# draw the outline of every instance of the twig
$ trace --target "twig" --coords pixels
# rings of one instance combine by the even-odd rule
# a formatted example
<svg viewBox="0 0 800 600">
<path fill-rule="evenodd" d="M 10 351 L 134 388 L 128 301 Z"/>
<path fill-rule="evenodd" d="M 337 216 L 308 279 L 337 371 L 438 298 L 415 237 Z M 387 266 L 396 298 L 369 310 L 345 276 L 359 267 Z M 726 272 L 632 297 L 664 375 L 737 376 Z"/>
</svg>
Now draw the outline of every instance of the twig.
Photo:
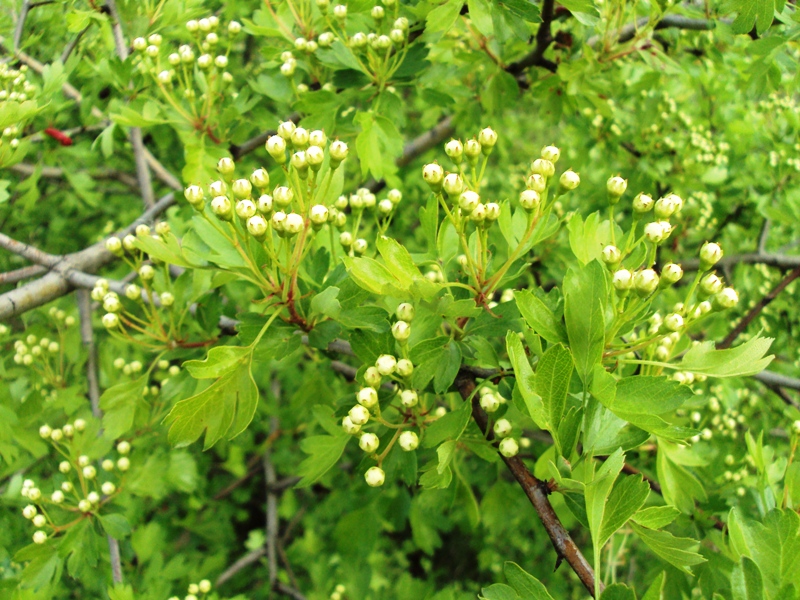
<svg viewBox="0 0 800 600">
<path fill-rule="evenodd" d="M 77 46 L 84 35 L 89 29 L 91 26 L 91 22 L 75 36 L 67 45 L 62 52 L 60 59 L 61 63 L 65 64 L 69 58 L 71 54 Z"/>
<path fill-rule="evenodd" d="M 800 403 L 795 400 L 781 387 L 776 385 L 772 385 L 765 383 L 765 387 L 774 393 L 786 404 L 793 407 L 799 411 L 800 411 Z"/>
<path fill-rule="evenodd" d="M 428 150 L 437 145 L 453 134 L 455 130 L 452 116 L 447 116 L 440 121 L 433 127 L 404 146 L 403 153 L 396 161 L 396 165 L 401 168 L 406 166 L 419 156 L 423 154 Z M 385 180 L 376 181 L 372 180 L 364 184 L 366 188 L 375 193 L 385 188 L 386 184 Z"/>
<path fill-rule="evenodd" d="M 701 19 L 697 19 L 676 15 L 666 15 L 655 24 L 653 28 L 655 30 L 671 28 L 700 31 L 711 30 L 717 26 L 715 20 Z M 616 38 L 616 43 L 623 43 L 629 41 L 635 37 L 638 31 L 647 26 L 650 22 L 649 17 L 643 17 L 632 23 L 627 24 L 612 34 L 612 38 Z M 589 38 L 586 43 L 589 47 L 595 47 L 601 40 L 601 36 L 596 35 Z"/>
<path fill-rule="evenodd" d="M 22 36 L 29 11 L 31 7 L 29 0 L 25 0 L 22 5 L 13 36 L 13 48 L 14 52 L 18 52 L 20 45 Z"/>
<path fill-rule="evenodd" d="M 557 71 L 557 64 L 543 57 L 546 51 L 552 43 L 553 39 L 551 31 L 551 26 L 554 16 L 554 0 L 544 0 L 542 5 L 541 16 L 542 21 L 536 34 L 536 43 L 533 50 L 519 61 L 510 64 L 507 69 L 508 72 L 518 78 L 529 66 L 540 66 L 552 72 Z"/>
<path fill-rule="evenodd" d="M 31 265 L 22 268 L 0 274 L 0 285 L 12 284 L 30 278 L 39 276 L 47 272 L 48 269 L 39 265 Z"/>
<path fill-rule="evenodd" d="M 761 312 L 767 306 L 789 285 L 800 276 L 800 265 L 792 271 L 755 305 L 750 310 L 717 347 L 719 349 L 729 348 L 736 339 Z"/>
<path fill-rule="evenodd" d="M 549 536 L 558 556 L 558 562 L 565 560 L 577 575 L 588 592 L 593 596 L 595 591 L 595 575 L 592 568 L 566 530 L 551 505 L 548 498 L 550 491 L 547 483 L 536 478 L 527 467 L 519 456 L 509 458 L 501 456 L 506 465 L 525 493 L 536 511 Z M 493 438 L 487 415 L 480 406 L 478 395 L 474 393 L 476 386 L 475 378 L 471 375 L 459 372 L 454 385 L 464 400 L 472 402 L 472 416 L 482 432 L 486 435 L 487 439 Z M 605 585 L 600 580 L 598 589 L 603 590 Z"/>
<path fill-rule="evenodd" d="M 151 176 L 144 150 L 145 151 L 141 128 L 137 127 L 130 127 L 130 140 L 132 145 L 139 186 L 145 208 L 149 208 L 153 206 L 155 202 Z"/>
<path fill-rule="evenodd" d="M 218 577 L 215 583 L 215 587 L 218 587 L 225 583 L 236 575 L 240 571 L 253 564 L 266 554 L 266 548 L 263 546 L 247 553 L 235 562 Z"/>
<path fill-rule="evenodd" d="M 276 134 L 276 130 L 268 130 L 247 140 L 239 145 L 231 145 L 229 151 L 233 159 L 236 160 L 262 146 L 266 142 L 268 138 Z M 295 112 L 290 115 L 286 120 L 298 123 L 302 117 L 301 113 Z"/>
<path fill-rule="evenodd" d="M 64 169 L 58 167 L 33 165 L 24 163 L 18 163 L 10 167 L 11 170 L 25 176 L 31 176 L 39 170 L 40 177 L 55 179 L 60 179 L 65 177 Z M 103 169 L 96 172 L 91 173 L 91 177 L 95 179 L 116 179 L 130 188 L 138 189 L 138 184 L 137 180 L 126 172 L 115 169 Z"/>
<path fill-rule="evenodd" d="M 780 387 L 800 391 L 800 379 L 792 377 L 766 370 L 753 376 L 757 380 L 768 386 Z"/>
<path fill-rule="evenodd" d="M 104 242 L 100 242 L 81 251 L 60 257 L 60 262 L 51 267 L 51 272 L 39 279 L 4 294 L 0 295 L 0 321 L 4 320 L 45 304 L 68 293 L 75 287 L 86 287 L 88 283 L 87 278 L 93 278 L 92 273 L 113 260 L 115 256 L 106 250 Z M 121 237 L 133 232 L 138 224 L 151 222 L 158 215 L 174 204 L 175 198 L 172 192 L 163 197 L 151 208 L 146 211 L 132 223 L 117 234 Z"/>
<path fill-rule="evenodd" d="M 759 237 L 758 250 L 758 254 L 765 254 L 771 225 L 771 221 L 769 218 L 765 218 Z"/>
<path fill-rule="evenodd" d="M 263 463 L 267 488 L 266 507 L 266 541 L 269 583 L 271 587 L 275 585 L 278 574 L 277 553 L 276 548 L 278 533 L 277 494 L 270 488 L 277 480 L 275 469 L 271 459 L 271 453 L 270 444 L 268 444 L 263 455 Z M 273 374 L 271 385 L 271 391 L 275 401 L 275 411 L 280 403 L 281 390 L 280 382 L 277 375 Z M 274 436 L 279 426 L 278 418 L 274 414 L 270 419 L 270 426 L 269 431 L 270 437 Z"/>
<path fill-rule="evenodd" d="M 92 324 L 91 300 L 88 290 L 79 290 L 76 295 L 79 311 L 81 340 L 87 352 L 87 361 L 86 365 L 89 397 L 93 416 L 97 419 L 102 419 L 102 411 L 99 404 L 100 394 L 98 380 L 97 350 L 94 339 Z M 115 584 L 123 582 L 120 552 L 118 541 L 108 533 L 107 537 L 112 573 L 112 578 Z"/>
<path fill-rule="evenodd" d="M 297 600 L 306 600 L 306 597 L 302 593 L 295 589 L 281 582 L 277 582 L 273 587 L 274 590 L 284 595 Z"/>
</svg>

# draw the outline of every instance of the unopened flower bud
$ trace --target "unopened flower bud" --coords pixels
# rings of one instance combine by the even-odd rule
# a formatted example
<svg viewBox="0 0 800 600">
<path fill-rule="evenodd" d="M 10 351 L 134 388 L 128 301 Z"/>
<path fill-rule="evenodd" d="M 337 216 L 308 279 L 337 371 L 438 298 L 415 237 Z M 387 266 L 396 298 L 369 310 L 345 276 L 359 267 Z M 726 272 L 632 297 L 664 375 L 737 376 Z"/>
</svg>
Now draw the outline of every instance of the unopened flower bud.
<svg viewBox="0 0 800 600">
<path fill-rule="evenodd" d="M 117 460 L 117 467 L 120 471 L 124 472 L 128 470 L 130 467 L 130 461 L 126 456 L 125 458 L 124 456 Z"/>
<path fill-rule="evenodd" d="M 238 217 L 243 220 L 247 220 L 248 219 L 256 214 L 256 206 L 254 202 L 248 199 L 238 201 L 235 207 L 235 211 Z"/>
<path fill-rule="evenodd" d="M 481 149 L 484 154 L 488 155 L 496 144 L 498 139 L 497 133 L 492 128 L 484 128 L 479 133 L 478 140 L 481 145 Z"/>
<path fill-rule="evenodd" d="M 409 452 L 415 450 L 419 444 L 419 440 L 418 436 L 415 432 L 411 431 L 405 431 L 398 437 L 398 442 L 402 450 Z"/>
<path fill-rule="evenodd" d="M 609 265 L 614 265 L 618 264 L 621 260 L 621 251 L 616 246 L 612 245 L 608 245 L 603 248 L 601 255 L 603 262 Z"/>
<path fill-rule="evenodd" d="M 378 448 L 380 443 L 378 436 L 373 433 L 365 433 L 360 436 L 359 441 L 359 446 L 363 451 L 367 453 L 371 453 L 375 452 Z"/>
<path fill-rule="evenodd" d="M 396 373 L 402 377 L 409 377 L 413 373 L 414 369 L 413 363 L 407 359 L 401 359 L 397 361 Z"/>
<path fill-rule="evenodd" d="M 403 343 L 407 342 L 410 336 L 411 332 L 411 326 L 406 322 L 401 320 L 396 322 L 392 326 L 391 331 L 393 336 L 398 342 Z"/>
<path fill-rule="evenodd" d="M 547 186 L 547 181 L 541 174 L 537 173 L 532 173 L 528 178 L 526 182 L 527 188 L 540 194 L 543 193 Z"/>
<path fill-rule="evenodd" d="M 700 290 L 704 295 L 709 296 L 716 294 L 722 290 L 723 286 L 722 280 L 714 273 L 709 273 L 702 278 L 700 282 Z"/>
<path fill-rule="evenodd" d="M 217 165 L 217 169 L 220 174 L 226 176 L 233 174 L 235 170 L 235 164 L 233 160 L 229 157 L 223 157 L 219 159 Z"/>
<path fill-rule="evenodd" d="M 611 204 L 616 204 L 621 196 L 624 194 L 627 188 L 627 181 L 621 177 L 617 176 L 613 176 L 607 180 L 607 190 L 609 202 Z"/>
<path fill-rule="evenodd" d="M 385 481 L 385 474 L 383 470 L 377 466 L 373 466 L 366 471 L 365 476 L 365 480 L 368 485 L 372 487 L 379 487 L 383 485 Z"/>
<path fill-rule="evenodd" d="M 500 210 L 500 205 L 494 202 L 490 202 L 485 205 L 486 207 L 486 215 L 485 219 L 490 222 L 496 221 L 499 218 L 501 209 Z"/>
<path fill-rule="evenodd" d="M 508 419 L 502 418 L 495 423 L 493 428 L 494 434 L 498 437 L 502 438 L 506 437 L 510 434 L 512 430 L 512 426 Z"/>
<path fill-rule="evenodd" d="M 331 167 L 336 168 L 343 161 L 344 161 L 348 154 L 348 147 L 346 143 L 339 140 L 336 140 L 330 144 L 329 151 L 331 162 Z"/>
<path fill-rule="evenodd" d="M 675 313 L 671 313 L 665 317 L 663 322 L 665 326 L 669 331 L 676 332 L 681 330 L 684 326 L 684 321 L 683 317 L 679 314 Z"/>
<path fill-rule="evenodd" d="M 635 213 L 642 214 L 648 212 L 653 209 L 654 203 L 652 197 L 643 193 L 639 193 L 634 199 L 632 203 L 632 206 Z"/>
<path fill-rule="evenodd" d="M 471 139 L 464 143 L 464 153 L 470 163 L 474 164 L 482 152 L 482 148 L 481 143 L 474 139 Z"/>
<path fill-rule="evenodd" d="M 485 412 L 490 413 L 497 411 L 500 406 L 500 401 L 496 394 L 489 392 L 481 395 L 479 403 L 481 407 Z"/>
<path fill-rule="evenodd" d="M 266 150 L 273 159 L 280 164 L 286 163 L 286 142 L 282 137 L 275 135 L 267 139 L 266 146 Z"/>
<path fill-rule="evenodd" d="M 469 190 L 465 190 L 459 197 L 458 205 L 465 214 L 471 214 L 473 210 L 477 207 L 480 202 L 480 196 L 476 192 Z"/>
<path fill-rule="evenodd" d="M 664 266 L 664 267 L 661 271 L 661 280 L 669 284 L 677 283 L 683 276 L 683 270 L 680 265 L 676 265 L 675 263 L 669 263 L 669 264 Z"/>
<path fill-rule="evenodd" d="M 541 199 L 540 198 L 540 194 L 536 191 L 532 189 L 527 189 L 520 193 L 519 200 L 520 204 L 524 210 L 530 212 L 535 211 L 539 207 Z M 536 175 L 537 177 L 541 176 Z"/>
<path fill-rule="evenodd" d="M 518 454 L 519 450 L 519 446 L 517 442 L 514 438 L 508 437 L 501 440 L 498 448 L 500 453 L 506 458 L 510 458 Z"/>
<path fill-rule="evenodd" d="M 701 268 L 704 270 L 708 270 L 718 262 L 723 257 L 723 252 L 721 248 L 718 244 L 711 242 L 706 242 L 702 247 L 700 251 L 700 256 Z"/>
<path fill-rule="evenodd" d="M 233 182 L 232 187 L 233 194 L 236 199 L 249 199 L 252 191 L 252 186 L 251 182 L 246 179 L 238 179 Z"/>
<path fill-rule="evenodd" d="M 102 318 L 102 323 L 106 329 L 112 330 L 118 327 L 120 322 L 118 316 L 114 313 L 106 313 Z"/>
<path fill-rule="evenodd" d="M 342 427 L 345 432 L 349 434 L 354 434 L 361 430 L 361 426 L 353 423 L 349 416 L 345 416 L 342 421 Z"/>
<path fill-rule="evenodd" d="M 214 214 L 221 219 L 228 220 L 233 216 L 233 208 L 231 202 L 227 196 L 217 196 L 212 199 L 211 205 L 211 209 Z"/>
<path fill-rule="evenodd" d="M 368 409 L 361 405 L 357 405 L 352 407 L 348 413 L 348 415 L 352 423 L 359 426 L 364 424 L 368 422 L 369 418 L 369 413 Z"/>
<path fill-rule="evenodd" d="M 637 272 L 634 278 L 634 283 L 637 293 L 642 297 L 646 297 L 653 293 L 658 286 L 659 278 L 655 271 L 651 269 L 644 269 Z"/>
<path fill-rule="evenodd" d="M 555 172 L 555 168 L 553 163 L 546 159 L 541 158 L 534 160 L 531 166 L 531 169 L 534 174 L 537 174 L 546 179 L 551 178 Z"/>
<path fill-rule="evenodd" d="M 413 321 L 415 314 L 415 309 L 413 304 L 406 302 L 399 304 L 396 310 L 396 315 L 399 320 L 409 322 Z"/>
<path fill-rule="evenodd" d="M 727 309 L 732 308 L 737 305 L 739 300 L 738 294 L 731 286 L 723 289 L 714 296 L 713 301 L 714 305 L 721 309 Z"/>
<path fill-rule="evenodd" d="M 367 408 L 371 408 L 378 403 L 378 396 L 376 390 L 372 387 L 364 387 L 366 388 L 361 388 L 357 394 L 357 400 L 359 404 Z"/>
<path fill-rule="evenodd" d="M 464 184 L 462 178 L 456 173 L 448 173 L 443 180 L 442 186 L 446 194 L 452 197 L 461 194 L 464 188 Z"/>
<path fill-rule="evenodd" d="M 446 143 L 444 148 L 447 155 L 449 157 L 457 164 L 459 164 L 463 158 L 464 148 L 460 140 L 452 139 Z"/>
<path fill-rule="evenodd" d="M 423 178 L 427 184 L 431 187 L 432 191 L 437 192 L 441 191 L 444 177 L 444 173 L 442 167 L 435 163 L 431 163 L 424 166 L 422 172 Z"/>
</svg>

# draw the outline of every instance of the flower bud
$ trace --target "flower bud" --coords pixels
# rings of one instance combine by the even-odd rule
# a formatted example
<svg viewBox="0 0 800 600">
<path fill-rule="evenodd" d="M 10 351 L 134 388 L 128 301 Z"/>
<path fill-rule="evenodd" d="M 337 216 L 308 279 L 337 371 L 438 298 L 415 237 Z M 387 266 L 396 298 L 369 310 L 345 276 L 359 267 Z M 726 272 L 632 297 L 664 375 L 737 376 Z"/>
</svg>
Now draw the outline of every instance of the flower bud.
<svg viewBox="0 0 800 600">
<path fill-rule="evenodd" d="M 286 77 L 292 77 L 296 70 L 296 60 L 291 60 L 286 62 L 281 65 L 280 70 L 281 74 Z"/>
<path fill-rule="evenodd" d="M 324 32 L 319 35 L 318 40 L 319 47 L 326 48 L 330 47 L 335 40 L 334 34 L 330 32 Z M 330 1 L 326 0 L 324 1 Z"/>
<path fill-rule="evenodd" d="M 115 329 L 120 325 L 119 317 L 114 313 L 106 313 L 102 318 L 102 323 L 107 330 Z"/>
<path fill-rule="evenodd" d="M 359 446 L 363 451 L 367 453 L 371 453 L 375 452 L 378 448 L 380 443 L 378 436 L 373 433 L 365 433 L 360 436 L 359 441 Z"/>
<path fill-rule="evenodd" d="M 458 165 L 462 160 L 464 151 L 464 148 L 460 140 L 452 139 L 446 143 L 444 148 L 447 155 L 449 157 Z"/>
<path fill-rule="evenodd" d="M 722 290 L 723 286 L 722 280 L 714 273 L 709 273 L 702 278 L 700 282 L 700 290 L 704 295 L 709 296 L 716 294 Z"/>
<path fill-rule="evenodd" d="M 303 150 L 308 146 L 309 138 L 309 132 L 304 128 L 300 127 L 296 127 L 292 132 L 290 138 L 293 146 L 298 149 Z"/>
<path fill-rule="evenodd" d="M 201 69 L 206 69 L 210 68 L 213 63 L 213 57 L 209 54 L 206 53 L 201 55 L 197 60 L 197 66 Z"/>
<path fill-rule="evenodd" d="M 408 389 L 406 389 L 401 392 L 400 397 L 401 404 L 405 407 L 409 408 L 417 405 L 419 399 L 416 391 Z"/>
<path fill-rule="evenodd" d="M 479 403 L 481 407 L 485 412 L 490 413 L 497 411 L 500 405 L 500 401 L 496 394 L 489 392 L 481 395 Z"/>
<path fill-rule="evenodd" d="M 95 467 L 91 465 L 88 465 L 83 467 L 82 472 L 84 477 L 88 479 L 93 479 L 96 475 L 96 471 Z"/>
<path fill-rule="evenodd" d="M 345 416 L 342 421 L 342 427 L 345 432 L 349 434 L 354 434 L 361 430 L 361 425 L 357 425 L 352 422 L 349 416 Z"/>
<path fill-rule="evenodd" d="M 246 179 L 238 179 L 233 182 L 232 187 L 233 194 L 236 199 L 249 199 L 251 195 L 252 189 L 252 184 Z"/>
<path fill-rule="evenodd" d="M 58 429 L 53 429 L 53 430 L 50 436 L 50 439 L 56 442 L 58 442 L 62 440 L 64 436 L 63 437 L 63 432 L 62 430 L 57 428 Z"/>
<path fill-rule="evenodd" d="M 501 418 L 495 423 L 493 428 L 494 434 L 498 437 L 502 438 L 506 437 L 510 434 L 512 430 L 512 426 L 509 420 L 504 418 Z"/>
<path fill-rule="evenodd" d="M 273 198 L 274 202 L 277 206 L 281 208 L 285 208 L 289 206 L 293 199 L 293 193 L 292 189 L 285 186 L 276 187 L 273 193 Z"/>
<path fill-rule="evenodd" d="M 318 146 L 309 146 L 305 152 L 305 157 L 307 165 L 315 172 L 319 170 L 324 160 L 324 150 Z"/>
<path fill-rule="evenodd" d="M 78 502 L 78 507 L 81 512 L 86 513 L 90 512 L 92 508 L 92 504 L 89 500 L 83 499 Z"/>
<path fill-rule="evenodd" d="M 212 199 L 211 205 L 211 209 L 214 214 L 221 219 L 229 221 L 233 214 L 233 208 L 231 202 L 227 196 L 217 196 Z"/>
<path fill-rule="evenodd" d="M 144 51 L 147 47 L 147 40 L 143 37 L 138 37 L 133 40 L 132 46 L 133 46 L 134 50 L 140 51 Z"/>
<path fill-rule="evenodd" d="M 361 388 L 357 394 L 357 400 L 359 404 L 367 408 L 371 408 L 378 403 L 378 396 L 376 390 L 372 387 L 364 387 L 366 388 Z"/>
<path fill-rule="evenodd" d="M 366 240 L 362 238 L 354 240 L 352 247 L 354 253 L 360 255 L 364 254 L 367 250 L 368 244 Z"/>
<path fill-rule="evenodd" d="M 340 5 L 335 5 L 333 10 L 334 16 L 338 19 L 342 20 L 346 18 L 347 14 L 347 7 L 344 5 L 338 4 Z"/>
<path fill-rule="evenodd" d="M 532 189 L 527 189 L 520 193 L 519 202 L 523 209 L 529 212 L 535 211 L 540 206 L 540 194 Z M 540 177 L 537 174 L 536 177 Z"/>
<path fill-rule="evenodd" d="M 727 309 L 732 308 L 737 305 L 739 300 L 738 294 L 731 286 L 723 289 L 714 296 L 713 300 L 713 304 L 720 309 Z"/>
<path fill-rule="evenodd" d="M 682 278 L 683 274 L 683 269 L 679 265 L 672 263 L 668 263 L 662 270 L 661 277 L 661 281 L 668 285 L 674 284 Z"/>
<path fill-rule="evenodd" d="M 632 206 L 635 213 L 640 214 L 646 213 L 653 209 L 654 203 L 653 199 L 648 195 L 639 192 L 632 202 Z"/>
<path fill-rule="evenodd" d="M 537 173 L 532 173 L 526 181 L 526 187 L 530 190 L 534 191 L 540 194 L 543 193 L 547 186 L 547 181 L 541 174 Z"/>
<path fill-rule="evenodd" d="M 364 380 L 367 385 L 373 388 L 377 389 L 381 382 L 382 378 L 380 374 L 374 366 L 370 366 L 365 370 L 364 375 Z"/>
<path fill-rule="evenodd" d="M 122 244 L 121 240 L 117 236 L 113 236 L 106 239 L 105 246 L 108 251 L 118 256 L 123 253 Z"/>
<path fill-rule="evenodd" d="M 43 531 L 36 531 L 33 535 L 33 542 L 38 545 L 44 544 L 47 540 L 47 534 Z"/>
<path fill-rule="evenodd" d="M 101 468 L 105 471 L 108 472 L 113 470 L 115 465 L 113 461 L 109 459 L 104 459 L 101 464 Z"/>
<path fill-rule="evenodd" d="M 342 232 L 339 237 L 339 241 L 341 245 L 345 248 L 349 248 L 353 245 L 353 240 L 352 233 L 348 232 Z"/>
<path fill-rule="evenodd" d="M 243 220 L 247 220 L 248 219 L 256 214 L 256 207 L 255 203 L 248 199 L 238 201 L 235 207 L 236 215 Z"/>
<path fill-rule="evenodd" d="M 500 215 L 500 205 L 494 202 L 490 202 L 485 205 L 486 207 L 486 215 L 485 219 L 490 222 L 496 221 Z"/>
<path fill-rule="evenodd" d="M 464 188 L 463 180 L 457 173 L 449 173 L 444 177 L 442 186 L 446 194 L 452 197 L 461 194 Z"/>
<path fill-rule="evenodd" d="M 43 527 L 47 524 L 47 520 L 45 516 L 40 514 L 38 514 L 32 519 L 32 523 L 35 527 L 39 528 Z"/>
<path fill-rule="evenodd" d="M 482 153 L 482 146 L 476 139 L 472 139 L 467 141 L 464 145 L 464 153 L 470 163 L 474 164 L 477 159 Z"/>
<path fill-rule="evenodd" d="M 24 517 L 29 520 L 34 518 L 37 514 L 37 510 L 35 506 L 31 505 L 26 505 L 22 512 Z"/>
<path fill-rule="evenodd" d="M 130 460 L 126 457 L 124 456 L 117 460 L 117 467 L 120 471 L 124 472 L 128 470 L 130 467 Z"/>
<path fill-rule="evenodd" d="M 413 321 L 415 314 L 415 308 L 413 304 L 405 302 L 398 305 L 396 311 L 396 315 L 399 320 L 409 322 Z"/>
<path fill-rule="evenodd" d="M 387 376 L 392 374 L 396 367 L 397 362 L 395 357 L 391 355 L 384 354 L 379 356 L 376 361 L 375 365 L 381 375 Z"/>
<path fill-rule="evenodd" d="M 634 278 L 634 283 L 637 293 L 642 297 L 646 297 L 653 293 L 658 286 L 659 278 L 655 271 L 651 269 L 644 269 L 637 272 Z"/>
<path fill-rule="evenodd" d="M 544 147 L 541 152 L 541 157 L 555 164 L 559 160 L 560 156 L 560 149 L 552 145 Z"/>
<path fill-rule="evenodd" d="M 268 139 L 265 146 L 268 153 L 274 160 L 280 164 L 286 163 L 286 142 L 281 136 L 276 135 L 269 138 Z"/>
<path fill-rule="evenodd" d="M 442 167 L 435 163 L 431 163 L 424 166 L 422 172 L 423 178 L 425 181 L 435 193 L 441 191 L 444 177 L 444 173 Z"/>
<path fill-rule="evenodd" d="M 609 265 L 614 265 L 618 264 L 621 260 L 621 252 L 616 246 L 612 245 L 608 245 L 603 248 L 601 255 L 603 262 Z"/>
<path fill-rule="evenodd" d="M 377 466 L 373 466 L 366 471 L 365 476 L 365 480 L 368 485 L 372 487 L 379 487 L 383 485 L 385 480 L 385 474 L 383 470 Z"/>
<path fill-rule="evenodd" d="M 411 326 L 406 322 L 401 320 L 396 322 L 392 325 L 391 331 L 393 336 L 396 340 L 402 344 L 408 341 L 411 333 Z"/>
<path fill-rule="evenodd" d="M 402 450 L 409 452 L 415 450 L 419 444 L 419 440 L 418 436 L 415 432 L 411 431 L 405 431 L 398 437 L 398 442 Z"/>
<path fill-rule="evenodd" d="M 104 495 L 108 496 L 112 494 L 116 491 L 116 486 L 111 482 L 104 482 L 101 487 L 101 490 Z"/>
<path fill-rule="evenodd" d="M 705 242 L 700 251 L 700 256 L 701 268 L 704 270 L 708 270 L 718 262 L 723 257 L 723 252 L 720 246 L 715 243 Z"/>
<path fill-rule="evenodd" d="M 607 190 L 609 203 L 616 204 L 621 196 L 624 194 L 627 188 L 627 181 L 621 177 L 617 176 L 613 176 L 607 180 Z"/>
<path fill-rule="evenodd" d="M 339 140 L 336 140 L 330 144 L 329 151 L 331 161 L 331 168 L 336 169 L 342 161 L 344 161 L 348 154 L 348 147 L 346 143 Z"/>
<path fill-rule="evenodd" d="M 39 434 L 41 438 L 45 439 L 49 439 L 52 433 L 52 428 L 48 425 L 44 424 L 46 425 L 42 425 L 39 429 Z"/>
<path fill-rule="evenodd" d="M 482 152 L 486 155 L 490 153 L 497 142 L 498 136 L 494 130 L 490 128 L 484 128 L 479 133 L 478 140 L 481 145 Z"/>
<path fill-rule="evenodd" d="M 465 214 L 470 214 L 477 207 L 480 202 L 480 197 L 476 192 L 469 190 L 465 190 L 459 197 L 458 205 Z"/>
<path fill-rule="evenodd" d="M 311 208 L 309 215 L 311 222 L 317 225 L 322 225 L 327 222 L 329 214 L 329 210 L 323 205 L 316 205 Z"/>
<path fill-rule="evenodd" d="M 401 359 L 397 361 L 396 373 L 402 377 L 407 377 L 411 376 L 414 370 L 413 364 L 410 360 L 406 359 Z"/>
<path fill-rule="evenodd" d="M 551 161 L 544 159 L 540 158 L 533 161 L 531 168 L 532 172 L 541 176 L 542 178 L 547 179 L 551 178 L 555 174 L 555 169 L 554 165 Z"/>
<path fill-rule="evenodd" d="M 305 226 L 305 222 L 302 216 L 296 213 L 289 213 L 286 217 L 284 224 L 284 231 L 291 235 L 295 235 L 299 233 L 303 230 Z"/>
<path fill-rule="evenodd" d="M 75 431 L 81 432 L 85 430 L 86 424 L 85 420 L 81 419 L 76 419 L 74 422 Z"/>
<path fill-rule="evenodd" d="M 683 317 L 679 314 L 675 313 L 671 313 L 664 318 L 664 324 L 667 329 L 672 332 L 676 332 L 681 330 L 684 326 L 684 321 Z"/>
<path fill-rule="evenodd" d="M 499 451 L 505 458 L 510 458 L 518 454 L 519 450 L 519 446 L 517 442 L 514 438 L 509 437 L 502 439 L 499 445 Z"/>
<path fill-rule="evenodd" d="M 246 225 L 248 232 L 256 238 L 260 240 L 264 238 L 268 228 L 268 224 L 265 218 L 260 215 L 254 215 L 247 219 Z"/>
<path fill-rule="evenodd" d="M 369 418 L 369 413 L 368 409 L 361 405 L 357 405 L 352 407 L 348 413 L 348 415 L 352 423 L 359 426 L 364 424 L 368 422 Z"/>
<path fill-rule="evenodd" d="M 221 175 L 226 176 L 233 174 L 235 170 L 235 164 L 233 160 L 229 157 L 223 157 L 219 159 L 217 166 L 217 170 Z"/>
</svg>

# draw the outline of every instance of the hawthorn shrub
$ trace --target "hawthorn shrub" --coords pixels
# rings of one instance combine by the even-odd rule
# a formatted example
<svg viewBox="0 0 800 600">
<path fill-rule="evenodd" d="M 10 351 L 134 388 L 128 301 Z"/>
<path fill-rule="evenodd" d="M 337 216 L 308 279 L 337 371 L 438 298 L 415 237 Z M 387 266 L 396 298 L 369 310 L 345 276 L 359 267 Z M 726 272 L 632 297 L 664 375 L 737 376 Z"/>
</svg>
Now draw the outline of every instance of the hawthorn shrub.
<svg viewBox="0 0 800 600">
<path fill-rule="evenodd" d="M 795 5 L 781 0 L 670 2 L 429 0 L 403 1 L 264 0 L 222 4 L 185 0 L 36 3 L 8 1 L 0 41 L 0 262 L 0 479 L 0 592 L 12 600 L 95 598 L 115 600 L 323 599 L 538 600 L 559 598 L 789 600 L 800 597 L 800 418 L 797 295 L 800 198 Z"/>
</svg>

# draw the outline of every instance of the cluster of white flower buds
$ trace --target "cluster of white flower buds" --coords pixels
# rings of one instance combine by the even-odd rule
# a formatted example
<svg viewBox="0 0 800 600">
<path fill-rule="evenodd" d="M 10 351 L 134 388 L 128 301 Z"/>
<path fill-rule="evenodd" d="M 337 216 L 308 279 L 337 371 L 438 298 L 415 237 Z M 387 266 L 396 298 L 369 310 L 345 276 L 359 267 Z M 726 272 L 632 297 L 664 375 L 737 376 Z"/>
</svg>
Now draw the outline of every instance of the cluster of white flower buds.
<svg viewBox="0 0 800 600">
<path fill-rule="evenodd" d="M 211 591 L 212 587 L 210 580 L 204 579 L 196 583 L 190 583 L 187 588 L 187 595 L 184 596 L 183 600 L 199 600 Z M 168 599 L 171 600 L 182 600 L 177 596 L 173 596 Z"/>
<path fill-rule="evenodd" d="M 32 536 L 35 544 L 44 544 L 50 536 L 68 530 L 76 521 L 59 525 L 53 520 L 58 514 L 51 509 L 56 507 L 68 511 L 78 511 L 85 514 L 94 514 L 113 497 L 118 493 L 118 485 L 109 480 L 110 473 L 115 470 L 123 473 L 130 468 L 130 461 L 127 456 L 132 448 L 127 441 L 120 441 L 116 447 L 119 457 L 116 462 L 107 458 L 100 461 L 100 469 L 104 474 L 102 483 L 98 479 L 98 470 L 89 457 L 82 454 L 75 460 L 62 460 L 58 466 L 60 484 L 46 497 L 32 479 L 23 480 L 21 495 L 32 503 L 23 508 L 22 513 L 25 518 L 32 521 L 37 530 Z M 87 428 L 87 422 L 80 418 L 57 429 L 43 424 L 39 430 L 40 437 L 49 441 L 65 456 L 70 456 L 84 444 L 83 435 Z M 77 483 L 73 481 L 73 476 L 77 476 Z M 51 530 L 49 535 L 47 529 Z"/>
<path fill-rule="evenodd" d="M 342 600 L 344 594 L 347 588 L 342 584 L 337 584 L 334 589 L 330 596 L 330 600 Z"/>
<path fill-rule="evenodd" d="M 511 422 L 506 418 L 501 418 L 496 420 L 492 428 L 495 438 L 500 440 L 498 446 L 499 451 L 505 458 L 511 458 L 519 453 L 520 444 L 515 438 L 511 436 L 513 429 Z M 497 411 L 502 405 L 508 402 L 499 392 L 485 386 L 479 389 L 479 405 L 485 412 L 491 414 Z"/>
<path fill-rule="evenodd" d="M 34 99 L 38 89 L 27 80 L 28 66 L 24 64 L 17 69 L 10 67 L 8 63 L 1 63 L 0 68 L 0 113 L 6 102 L 22 103 Z M 0 133 L 0 153 L 6 145 L 13 150 L 19 147 L 20 141 L 18 136 L 25 126 L 24 121 L 6 125 Z"/>
<path fill-rule="evenodd" d="M 134 39 L 132 46 L 140 55 L 139 64 L 142 71 L 152 75 L 160 88 L 166 95 L 171 95 L 171 86 L 176 84 L 181 88 L 183 96 L 188 99 L 196 99 L 198 89 L 203 90 L 208 84 L 225 86 L 233 82 L 233 76 L 227 70 L 232 43 L 242 30 L 242 25 L 236 21 L 229 21 L 227 28 L 221 27 L 218 16 L 213 15 L 197 20 L 193 19 L 186 23 L 186 29 L 193 35 L 193 44 L 184 44 L 179 46 L 176 52 L 162 51 L 162 36 L 156 33 Z M 194 69 L 195 64 L 202 71 L 209 71 L 202 88 L 194 85 Z M 211 89 L 203 93 L 214 93 Z"/>
</svg>

